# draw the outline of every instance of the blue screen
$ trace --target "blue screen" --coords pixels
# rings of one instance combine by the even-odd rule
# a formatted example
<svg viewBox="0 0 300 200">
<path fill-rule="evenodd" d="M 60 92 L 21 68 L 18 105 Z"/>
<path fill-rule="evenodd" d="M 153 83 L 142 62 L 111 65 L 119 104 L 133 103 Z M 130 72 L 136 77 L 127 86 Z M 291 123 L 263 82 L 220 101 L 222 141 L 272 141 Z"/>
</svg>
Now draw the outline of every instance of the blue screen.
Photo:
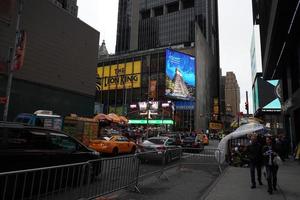
<svg viewBox="0 0 300 200">
<path fill-rule="evenodd" d="M 194 99 L 195 95 L 195 57 L 169 49 L 167 49 L 166 52 L 166 95 L 170 97 L 186 100 L 190 100 Z"/>
</svg>

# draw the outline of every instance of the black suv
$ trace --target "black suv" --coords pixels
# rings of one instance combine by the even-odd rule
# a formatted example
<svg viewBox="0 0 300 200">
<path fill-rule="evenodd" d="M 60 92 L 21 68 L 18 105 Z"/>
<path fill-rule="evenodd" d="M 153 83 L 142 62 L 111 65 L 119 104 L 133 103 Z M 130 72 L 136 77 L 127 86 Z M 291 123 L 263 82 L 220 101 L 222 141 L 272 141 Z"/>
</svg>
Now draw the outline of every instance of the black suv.
<svg viewBox="0 0 300 200">
<path fill-rule="evenodd" d="M 0 122 L 0 172 L 14 171 L 28 169 L 61 165 L 84 162 L 100 158 L 99 153 L 85 146 L 74 138 L 60 131 L 25 126 L 20 124 Z"/>
<path fill-rule="evenodd" d="M 20 124 L 0 122 L 0 186 L 0 196 L 4 199 L 39 199 L 43 196 L 45 197 L 52 194 L 72 188 L 80 186 L 94 180 L 101 172 L 101 162 L 99 153 L 88 148 L 74 138 L 62 132 L 54 130 L 25 126 Z M 85 161 L 98 159 L 90 163 Z"/>
</svg>

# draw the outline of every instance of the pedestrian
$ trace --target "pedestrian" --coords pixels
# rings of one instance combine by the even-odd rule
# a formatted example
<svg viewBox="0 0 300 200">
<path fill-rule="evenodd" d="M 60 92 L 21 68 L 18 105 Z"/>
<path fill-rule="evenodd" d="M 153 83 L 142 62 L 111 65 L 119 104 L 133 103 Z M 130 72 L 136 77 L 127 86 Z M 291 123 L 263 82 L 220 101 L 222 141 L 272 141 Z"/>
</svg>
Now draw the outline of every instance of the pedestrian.
<svg viewBox="0 0 300 200">
<path fill-rule="evenodd" d="M 299 142 L 295 150 L 295 158 L 296 160 L 300 161 L 300 142 Z"/>
<path fill-rule="evenodd" d="M 266 144 L 263 148 L 263 157 L 264 163 L 266 170 L 266 176 L 268 184 L 268 193 L 272 195 L 273 191 L 277 191 L 277 174 L 279 167 L 274 161 L 274 158 L 279 154 L 277 154 L 273 144 L 272 142 L 272 138 L 270 137 L 266 137 Z"/>
<path fill-rule="evenodd" d="M 252 189 L 256 188 L 255 173 L 255 169 L 257 172 L 257 178 L 259 185 L 263 185 L 263 184 L 261 180 L 261 175 L 262 157 L 262 147 L 260 143 L 259 143 L 257 139 L 257 136 L 254 132 L 252 135 L 251 133 L 250 144 L 247 148 L 247 154 L 248 154 L 250 170 L 251 182 L 252 183 L 251 188 Z"/>
</svg>

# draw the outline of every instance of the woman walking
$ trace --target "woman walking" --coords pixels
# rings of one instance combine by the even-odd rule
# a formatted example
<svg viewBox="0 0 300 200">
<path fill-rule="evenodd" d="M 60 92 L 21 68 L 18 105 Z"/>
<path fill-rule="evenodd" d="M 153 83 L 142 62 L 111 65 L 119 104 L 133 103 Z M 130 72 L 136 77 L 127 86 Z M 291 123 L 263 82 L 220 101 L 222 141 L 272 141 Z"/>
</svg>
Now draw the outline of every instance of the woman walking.
<svg viewBox="0 0 300 200">
<path fill-rule="evenodd" d="M 277 191 L 277 176 L 278 168 L 279 168 L 274 161 L 275 156 L 277 156 L 276 150 L 275 150 L 273 146 L 271 137 L 266 137 L 266 145 L 263 147 L 263 151 L 264 163 L 266 170 L 266 176 L 268 184 L 268 193 L 272 195 L 273 191 Z"/>
</svg>

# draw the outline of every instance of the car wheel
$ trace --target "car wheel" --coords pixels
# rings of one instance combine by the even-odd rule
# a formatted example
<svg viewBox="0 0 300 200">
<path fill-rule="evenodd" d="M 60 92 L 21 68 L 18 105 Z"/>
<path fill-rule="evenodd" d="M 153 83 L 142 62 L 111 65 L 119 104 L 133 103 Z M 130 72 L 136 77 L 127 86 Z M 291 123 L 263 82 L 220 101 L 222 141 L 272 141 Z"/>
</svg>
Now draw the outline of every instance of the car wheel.
<svg viewBox="0 0 300 200">
<path fill-rule="evenodd" d="M 119 152 L 118 153 L 118 148 L 116 147 L 112 149 L 114 150 L 112 152 L 113 156 L 117 156 Z"/>
<path fill-rule="evenodd" d="M 136 148 L 137 147 L 133 146 L 130 152 L 132 154 L 134 154 L 136 152 Z"/>
</svg>

